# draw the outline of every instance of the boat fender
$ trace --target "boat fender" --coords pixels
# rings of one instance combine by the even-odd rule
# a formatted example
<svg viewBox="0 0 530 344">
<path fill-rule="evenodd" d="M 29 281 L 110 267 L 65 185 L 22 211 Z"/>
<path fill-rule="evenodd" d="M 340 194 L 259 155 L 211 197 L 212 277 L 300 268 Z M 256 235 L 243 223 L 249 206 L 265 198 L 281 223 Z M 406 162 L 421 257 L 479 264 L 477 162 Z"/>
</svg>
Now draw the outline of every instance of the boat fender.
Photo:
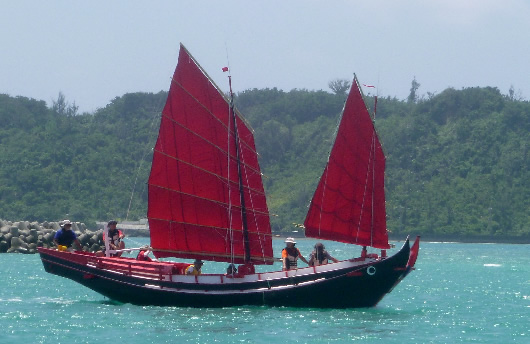
<svg viewBox="0 0 530 344">
<path fill-rule="evenodd" d="M 376 271 L 376 268 L 373 266 L 369 266 L 371 267 L 368 267 L 366 271 L 368 275 L 372 276 L 375 275 Z"/>
</svg>

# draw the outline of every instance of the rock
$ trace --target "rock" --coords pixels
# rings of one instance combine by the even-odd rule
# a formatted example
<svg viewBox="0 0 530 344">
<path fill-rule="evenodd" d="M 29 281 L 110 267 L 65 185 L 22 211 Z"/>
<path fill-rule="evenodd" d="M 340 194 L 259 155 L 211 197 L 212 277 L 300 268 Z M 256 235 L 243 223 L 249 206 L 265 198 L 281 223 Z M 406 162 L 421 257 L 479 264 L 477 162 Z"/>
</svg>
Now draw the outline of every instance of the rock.
<svg viewBox="0 0 530 344">
<path fill-rule="evenodd" d="M 78 240 L 80 241 L 82 245 L 86 245 L 89 241 L 90 237 L 89 236 L 85 234 L 80 234 L 82 235 L 78 236 Z"/>
<path fill-rule="evenodd" d="M 19 237 L 12 237 L 11 240 L 11 248 L 15 248 L 27 246 L 27 244 Z"/>
<path fill-rule="evenodd" d="M 10 232 L 10 226 L 6 224 L 5 224 L 0 227 L 0 233 L 2 234 L 6 234 Z"/>
<path fill-rule="evenodd" d="M 6 242 L 10 243 L 13 236 L 11 233 L 6 233 L 8 234 L 4 234 L 4 238 Z"/>
<path fill-rule="evenodd" d="M 91 245 L 93 245 L 97 243 L 98 243 L 99 240 L 97 235 L 95 234 L 94 234 L 90 237 L 90 241 L 89 241 Z"/>
<path fill-rule="evenodd" d="M 53 232 L 50 232 L 48 233 L 43 236 L 43 240 L 45 243 L 50 244 L 53 240 L 54 236 Z"/>
<path fill-rule="evenodd" d="M 7 250 L 7 253 L 29 253 L 28 250 L 28 249 L 21 247 L 17 247 L 15 248 L 11 247 L 11 248 Z"/>
<path fill-rule="evenodd" d="M 19 221 L 17 224 L 17 225 L 20 230 L 25 230 L 29 229 L 28 226 L 29 226 L 29 222 L 25 221 Z"/>
<path fill-rule="evenodd" d="M 16 226 L 11 226 L 10 229 L 10 234 L 12 234 L 14 236 L 18 237 L 19 235 L 19 228 Z"/>
<path fill-rule="evenodd" d="M 32 236 L 31 234 L 27 236 L 25 240 L 28 244 L 33 243 L 37 243 L 38 239 L 38 237 L 35 232 L 34 236 L 33 234 Z"/>
<path fill-rule="evenodd" d="M 30 222 L 28 228 L 31 229 L 37 229 L 37 231 L 40 227 L 39 223 L 34 221 L 35 222 Z"/>
<path fill-rule="evenodd" d="M 1 241 L 0 242 L 0 253 L 6 253 L 9 248 L 9 245 L 7 241 L 3 240 Z"/>
</svg>

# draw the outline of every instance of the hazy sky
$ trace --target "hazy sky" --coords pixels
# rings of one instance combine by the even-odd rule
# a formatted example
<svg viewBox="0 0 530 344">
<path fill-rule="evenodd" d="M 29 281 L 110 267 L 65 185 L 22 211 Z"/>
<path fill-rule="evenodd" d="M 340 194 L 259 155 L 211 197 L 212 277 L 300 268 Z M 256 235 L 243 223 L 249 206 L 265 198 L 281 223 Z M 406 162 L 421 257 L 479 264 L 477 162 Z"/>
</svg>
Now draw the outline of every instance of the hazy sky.
<svg viewBox="0 0 530 344">
<path fill-rule="evenodd" d="M 355 71 L 362 83 L 377 85 L 378 94 L 406 99 L 414 76 L 420 84 L 418 94 L 439 93 L 448 87 L 495 86 L 505 95 L 511 86 L 525 99 L 530 99 L 530 0 L 458 0 L 400 1 L 396 0 L 344 1 L 283 0 L 201 1 L 110 1 L 51 1 L 0 0 L 0 92 L 15 96 L 19 95 L 46 101 L 50 104 L 62 91 L 69 103 L 75 101 L 82 111 L 93 111 L 108 104 L 112 99 L 128 92 L 168 90 L 171 76 L 177 63 L 179 43 L 183 43 L 223 90 L 228 88 L 226 77 L 221 68 L 229 63 L 235 92 L 251 88 L 329 90 L 328 81 L 339 78 L 351 79 Z"/>
</svg>

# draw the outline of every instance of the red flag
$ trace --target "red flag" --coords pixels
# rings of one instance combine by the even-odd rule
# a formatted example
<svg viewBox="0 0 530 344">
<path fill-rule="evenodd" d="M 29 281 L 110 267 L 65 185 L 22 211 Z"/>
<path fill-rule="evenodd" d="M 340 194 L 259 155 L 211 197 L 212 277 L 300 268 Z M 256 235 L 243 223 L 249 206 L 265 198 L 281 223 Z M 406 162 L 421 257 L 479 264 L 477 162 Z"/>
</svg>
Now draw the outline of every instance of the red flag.
<svg viewBox="0 0 530 344">
<path fill-rule="evenodd" d="M 223 67 L 222 70 L 224 72 L 226 72 L 230 69 L 227 67 Z"/>
<path fill-rule="evenodd" d="M 376 88 L 374 87 L 376 86 L 372 85 L 363 84 L 363 86 L 371 88 Z"/>
</svg>

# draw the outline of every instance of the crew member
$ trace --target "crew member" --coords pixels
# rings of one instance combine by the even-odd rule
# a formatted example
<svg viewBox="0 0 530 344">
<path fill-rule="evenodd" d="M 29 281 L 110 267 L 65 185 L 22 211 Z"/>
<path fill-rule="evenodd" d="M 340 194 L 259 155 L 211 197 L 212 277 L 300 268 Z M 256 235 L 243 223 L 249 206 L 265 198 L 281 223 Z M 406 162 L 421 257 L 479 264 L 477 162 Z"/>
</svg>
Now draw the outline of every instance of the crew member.
<svg viewBox="0 0 530 344">
<path fill-rule="evenodd" d="M 308 262 L 303 256 L 300 252 L 295 246 L 296 243 L 292 237 L 289 237 L 285 240 L 286 246 L 282 251 L 283 270 L 297 269 L 297 260 L 300 259 L 308 265 Z"/>
<path fill-rule="evenodd" d="M 310 256 L 308 261 L 309 261 L 308 265 L 311 266 L 317 266 L 325 264 L 327 264 L 330 260 L 334 262 L 338 262 L 338 260 L 333 257 L 326 251 L 324 246 L 323 244 L 319 242 L 319 243 L 315 244 L 314 249 Z"/>
<path fill-rule="evenodd" d="M 188 266 L 185 271 L 186 275 L 193 275 L 197 276 L 201 274 L 201 270 L 203 263 L 203 261 L 199 259 L 196 259 L 193 264 Z"/>
<path fill-rule="evenodd" d="M 53 240 L 57 246 L 59 250 L 66 250 L 73 251 L 72 245 L 74 241 L 81 251 L 83 250 L 82 246 L 77 237 L 74 231 L 72 231 L 72 223 L 68 220 L 64 220 L 60 229 L 56 233 Z M 66 247 L 65 249 L 61 248 Z"/>
</svg>

